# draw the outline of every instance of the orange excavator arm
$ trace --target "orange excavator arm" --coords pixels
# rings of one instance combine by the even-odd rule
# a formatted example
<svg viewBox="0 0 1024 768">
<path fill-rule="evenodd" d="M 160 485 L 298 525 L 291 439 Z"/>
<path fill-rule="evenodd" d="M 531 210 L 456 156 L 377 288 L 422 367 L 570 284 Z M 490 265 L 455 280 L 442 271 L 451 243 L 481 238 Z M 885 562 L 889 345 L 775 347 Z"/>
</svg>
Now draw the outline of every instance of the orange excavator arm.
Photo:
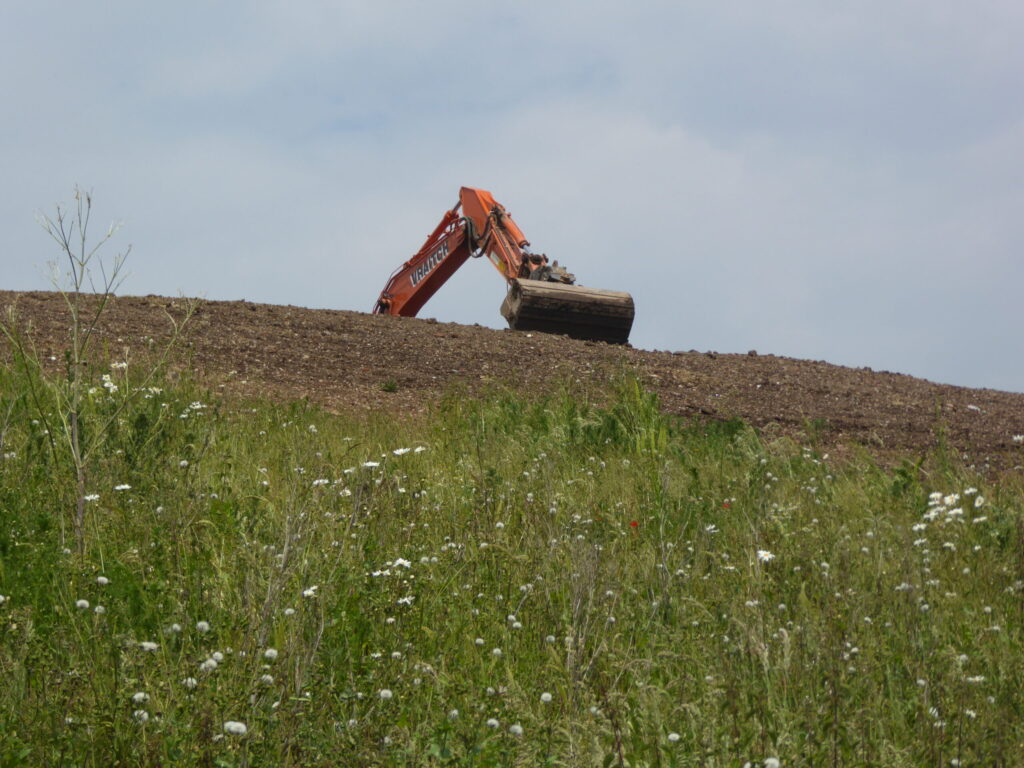
<svg viewBox="0 0 1024 768">
<path fill-rule="evenodd" d="M 388 314 L 414 317 L 426 302 L 470 256 L 472 248 L 468 240 L 468 229 L 464 220 L 457 214 L 458 206 L 448 211 L 417 253 L 391 275 L 373 310 L 374 314 Z"/>
<path fill-rule="evenodd" d="M 469 257 L 486 256 L 508 282 L 509 291 L 501 311 L 513 329 L 550 331 L 578 337 L 623 343 L 627 340 L 633 317 L 633 300 L 628 294 L 573 286 L 574 277 L 555 263 L 549 265 L 547 255 L 531 253 L 529 242 L 509 213 L 485 190 L 461 187 L 457 204 L 445 213 L 440 222 L 418 251 L 391 275 L 373 309 L 373 313 L 413 317 Z"/>
<path fill-rule="evenodd" d="M 503 206 L 486 190 L 464 187 L 460 189 L 459 203 L 447 212 L 420 249 L 393 274 L 381 294 L 373 311 L 378 314 L 415 316 L 422 307 L 470 256 L 487 255 L 490 261 L 507 280 L 519 277 L 528 277 L 533 270 L 547 265 L 547 256 L 526 252 L 529 241 Z"/>
</svg>

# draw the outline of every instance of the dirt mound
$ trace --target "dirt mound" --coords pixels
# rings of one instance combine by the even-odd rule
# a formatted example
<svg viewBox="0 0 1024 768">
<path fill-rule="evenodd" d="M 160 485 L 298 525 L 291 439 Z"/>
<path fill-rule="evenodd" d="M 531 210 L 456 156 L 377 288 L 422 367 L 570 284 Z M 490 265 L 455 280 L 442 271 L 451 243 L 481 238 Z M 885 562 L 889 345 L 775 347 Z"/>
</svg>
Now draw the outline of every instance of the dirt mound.
<svg viewBox="0 0 1024 768">
<path fill-rule="evenodd" d="M 503 331 L 418 319 L 385 317 L 349 312 L 235 302 L 203 302 L 188 328 L 187 343 L 195 370 L 238 394 L 290 398 L 306 397 L 331 409 L 385 408 L 397 414 L 422 411 L 455 381 L 473 392 L 495 381 L 515 384 L 527 398 L 566 377 L 596 384 L 631 369 L 659 395 L 665 411 L 682 416 L 721 419 L 738 417 L 758 427 L 767 436 L 813 436 L 838 454 L 864 447 L 883 459 L 934 449 L 940 439 L 977 468 L 1021 470 L 1024 446 L 1012 437 L 1024 433 L 1024 394 L 939 385 L 910 376 L 765 355 L 646 351 L 537 333 Z M 170 325 L 167 314 L 181 315 L 182 300 L 149 296 L 114 298 L 103 318 L 99 340 L 115 355 L 137 355 L 167 335 Z M 67 343 L 68 314 L 58 293 L 0 291 L 0 312 L 15 301 L 22 320 L 30 322 L 39 353 L 60 359 Z"/>
</svg>

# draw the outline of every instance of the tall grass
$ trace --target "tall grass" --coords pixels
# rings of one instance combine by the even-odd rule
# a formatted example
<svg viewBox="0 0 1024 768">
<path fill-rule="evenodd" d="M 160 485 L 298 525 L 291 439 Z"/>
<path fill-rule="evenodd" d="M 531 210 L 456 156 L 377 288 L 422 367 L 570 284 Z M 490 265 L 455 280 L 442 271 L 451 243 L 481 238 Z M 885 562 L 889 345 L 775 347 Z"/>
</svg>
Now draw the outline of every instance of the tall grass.
<svg viewBox="0 0 1024 768">
<path fill-rule="evenodd" d="M 776 758 L 784 765 L 1018 765 L 1024 763 L 1024 657 L 1021 653 L 1024 571 L 1021 488 L 1008 481 L 992 486 L 953 467 L 927 474 L 911 464 L 892 472 L 863 459 L 845 466 L 787 440 L 767 443 L 743 423 L 682 423 L 661 415 L 655 397 L 627 378 L 600 406 L 569 389 L 538 397 L 501 389 L 476 400 L 452 392 L 423 419 L 328 414 L 308 405 L 225 401 L 186 382 L 149 388 L 126 407 L 116 399 L 136 386 L 131 369 L 115 369 L 116 392 L 97 381 L 84 408 L 117 414 L 90 476 L 88 527 L 81 553 L 64 539 L 77 488 L 67 457 L 52 446 L 19 372 L 0 366 L 0 677 L 0 765 L 156 765 L 257 766 L 413 765 L 730 766 Z"/>
</svg>

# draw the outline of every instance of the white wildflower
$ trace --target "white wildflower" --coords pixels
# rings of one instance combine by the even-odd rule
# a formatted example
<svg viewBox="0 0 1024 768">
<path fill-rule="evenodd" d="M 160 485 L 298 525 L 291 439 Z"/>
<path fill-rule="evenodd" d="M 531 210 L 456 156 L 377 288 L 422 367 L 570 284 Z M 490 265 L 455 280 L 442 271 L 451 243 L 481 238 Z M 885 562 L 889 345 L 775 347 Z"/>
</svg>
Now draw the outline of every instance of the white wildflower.
<svg viewBox="0 0 1024 768">
<path fill-rule="evenodd" d="M 210 631 L 211 627 L 209 623 L 205 621 L 198 621 L 196 624 L 196 630 L 201 633 L 207 633 Z"/>
<path fill-rule="evenodd" d="M 247 727 L 244 723 L 237 721 L 229 721 L 224 722 L 223 728 L 224 732 L 230 735 L 236 735 L 241 736 L 247 734 Z"/>
<path fill-rule="evenodd" d="M 157 651 L 159 647 L 157 643 L 149 641 L 143 641 L 138 644 L 140 649 L 146 652 L 153 652 Z"/>
<path fill-rule="evenodd" d="M 518 737 L 523 735 L 523 729 L 520 724 L 516 723 L 509 727 L 509 732 L 513 735 Z"/>
<path fill-rule="evenodd" d="M 87 610 L 90 606 L 89 601 L 84 599 L 80 599 L 75 602 L 75 607 L 81 610 Z"/>
<path fill-rule="evenodd" d="M 757 558 L 759 562 L 763 563 L 767 563 L 775 559 L 775 555 L 771 552 L 767 550 L 757 550 Z"/>
<path fill-rule="evenodd" d="M 393 692 L 389 689 L 384 688 L 380 690 L 378 694 L 380 699 L 385 700 L 389 700 L 393 698 Z"/>
<path fill-rule="evenodd" d="M 268 648 L 264 651 L 263 656 L 264 658 L 271 661 L 275 660 L 278 656 L 278 651 L 274 648 Z"/>
</svg>

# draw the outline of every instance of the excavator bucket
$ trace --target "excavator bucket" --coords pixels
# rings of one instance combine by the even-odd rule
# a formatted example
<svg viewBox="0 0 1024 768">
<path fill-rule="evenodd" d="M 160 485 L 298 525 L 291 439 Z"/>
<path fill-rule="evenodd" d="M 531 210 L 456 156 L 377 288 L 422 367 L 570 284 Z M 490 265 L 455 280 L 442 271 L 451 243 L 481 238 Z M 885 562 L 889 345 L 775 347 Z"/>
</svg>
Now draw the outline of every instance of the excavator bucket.
<svg viewBox="0 0 1024 768">
<path fill-rule="evenodd" d="M 583 286 L 518 278 L 510 281 L 509 290 L 500 310 L 512 329 L 570 335 L 574 338 L 619 343 L 627 343 L 634 316 L 634 301 L 629 293 L 596 289 Z"/>
</svg>

